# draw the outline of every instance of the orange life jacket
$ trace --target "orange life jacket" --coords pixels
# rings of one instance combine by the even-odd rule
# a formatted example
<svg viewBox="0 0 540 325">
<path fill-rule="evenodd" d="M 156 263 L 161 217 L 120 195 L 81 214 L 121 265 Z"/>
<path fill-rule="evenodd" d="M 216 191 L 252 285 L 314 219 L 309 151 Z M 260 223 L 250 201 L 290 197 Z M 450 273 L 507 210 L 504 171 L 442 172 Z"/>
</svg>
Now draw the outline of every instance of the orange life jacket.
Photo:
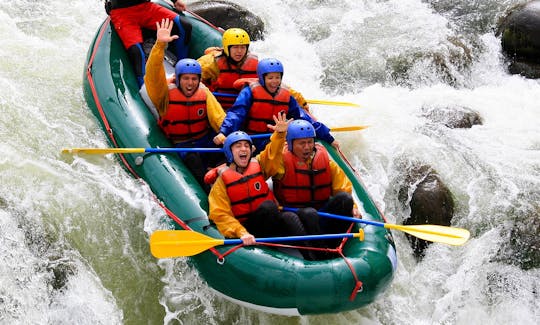
<svg viewBox="0 0 540 325">
<path fill-rule="evenodd" d="M 244 61 L 238 66 L 231 64 L 225 55 L 223 55 L 217 58 L 217 64 L 220 72 L 217 80 L 213 83 L 211 88 L 213 92 L 223 93 L 238 94 L 239 90 L 235 89 L 234 83 L 237 79 L 244 78 L 256 78 L 257 76 L 256 70 L 258 63 L 258 59 L 256 55 L 248 53 Z M 215 96 L 225 110 L 233 106 L 236 99 L 235 97 Z"/>
<path fill-rule="evenodd" d="M 251 91 L 253 96 L 253 103 L 247 115 L 244 130 L 249 134 L 271 132 L 273 131 L 267 128 L 267 124 L 274 124 L 273 116 L 281 112 L 288 113 L 288 107 L 290 100 L 290 92 L 286 87 L 282 86 L 278 89 L 277 93 L 273 96 L 257 81 L 250 84 Z"/>
<path fill-rule="evenodd" d="M 263 202 L 267 200 L 276 201 L 265 180 L 259 163 L 256 159 L 252 159 L 243 174 L 239 173 L 227 166 L 222 168 L 218 171 L 222 178 L 226 187 L 227 193 L 231 203 L 231 208 L 234 215 L 240 222 L 245 221 L 248 214 L 253 213 L 259 206 Z"/>
<path fill-rule="evenodd" d="M 168 137 L 175 142 L 199 138 L 206 134 L 209 130 L 210 126 L 207 115 L 207 108 L 206 104 L 207 94 L 203 87 L 199 87 L 192 97 L 187 98 L 175 85 L 169 86 L 169 102 L 166 114 L 159 118 L 159 125 Z"/>
<path fill-rule="evenodd" d="M 332 179 L 328 153 L 323 146 L 316 144 L 315 149 L 316 150 L 310 167 L 301 159 L 288 150 L 284 152 L 283 159 L 285 170 L 285 174 L 281 180 L 274 179 L 274 192 L 279 202 L 285 206 L 300 207 L 312 207 L 318 209 L 324 205 L 330 197 L 332 193 Z"/>
</svg>

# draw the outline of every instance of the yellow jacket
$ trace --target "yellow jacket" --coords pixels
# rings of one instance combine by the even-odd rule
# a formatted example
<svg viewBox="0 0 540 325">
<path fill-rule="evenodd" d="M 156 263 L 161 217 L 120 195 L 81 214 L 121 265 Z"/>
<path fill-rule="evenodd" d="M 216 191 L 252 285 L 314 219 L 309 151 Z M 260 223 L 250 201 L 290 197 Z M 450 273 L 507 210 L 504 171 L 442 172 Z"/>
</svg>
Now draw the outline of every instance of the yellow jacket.
<svg viewBox="0 0 540 325">
<path fill-rule="evenodd" d="M 146 65 L 146 73 L 144 80 L 148 95 L 152 102 L 155 106 L 160 116 L 163 116 L 167 111 L 169 104 L 169 87 L 170 83 L 168 82 L 163 64 L 164 54 L 167 43 L 157 41 L 153 47 Z M 203 87 L 206 91 L 207 95 L 206 105 L 209 122 L 213 130 L 219 133 L 219 129 L 225 117 L 225 113 L 221 106 L 212 93 L 208 90 L 204 84 L 200 83 L 199 87 Z"/>
<path fill-rule="evenodd" d="M 231 205 L 226 189 L 225 185 L 220 175 L 213 185 L 208 197 L 210 210 L 209 215 L 210 219 L 214 222 L 222 235 L 229 238 L 239 238 L 248 232 L 234 216 L 232 212 Z M 285 132 L 281 133 L 275 133 L 271 135 L 270 141 L 262 152 L 256 158 L 261 166 L 264 177 L 267 179 L 275 175 L 278 171 L 283 159 L 283 148 L 285 141 Z"/>
</svg>

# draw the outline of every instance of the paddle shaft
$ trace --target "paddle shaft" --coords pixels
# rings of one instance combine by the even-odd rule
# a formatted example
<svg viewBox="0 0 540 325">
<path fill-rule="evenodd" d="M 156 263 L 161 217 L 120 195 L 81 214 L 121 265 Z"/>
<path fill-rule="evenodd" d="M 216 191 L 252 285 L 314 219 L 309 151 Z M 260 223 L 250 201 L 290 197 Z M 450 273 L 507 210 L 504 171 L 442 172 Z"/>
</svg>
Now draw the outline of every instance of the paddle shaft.
<svg viewBox="0 0 540 325">
<path fill-rule="evenodd" d="M 344 106 L 359 107 L 361 106 L 355 103 L 354 103 L 335 101 L 320 100 L 310 99 L 305 99 L 308 104 L 330 105 L 339 106 Z M 235 98 L 239 95 L 235 94 L 227 93 L 214 92 L 212 93 L 216 96 L 223 97 Z"/>
<path fill-rule="evenodd" d="M 331 234 L 313 235 L 295 236 L 279 237 L 255 238 L 255 241 L 261 243 L 275 243 L 293 241 L 316 240 L 333 239 L 346 238 L 350 238 L 359 237 L 359 233 L 344 233 L 340 234 Z M 223 239 L 223 245 L 233 245 L 242 244 L 242 239 Z"/>
</svg>

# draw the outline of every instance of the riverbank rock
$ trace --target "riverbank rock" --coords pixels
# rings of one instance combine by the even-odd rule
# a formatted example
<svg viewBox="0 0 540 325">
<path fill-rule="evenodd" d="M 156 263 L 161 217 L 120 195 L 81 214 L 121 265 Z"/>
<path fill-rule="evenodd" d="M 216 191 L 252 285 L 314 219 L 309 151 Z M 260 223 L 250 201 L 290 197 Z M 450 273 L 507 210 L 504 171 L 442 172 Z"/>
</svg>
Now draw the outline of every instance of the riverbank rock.
<svg viewBox="0 0 540 325">
<path fill-rule="evenodd" d="M 450 191 L 442 181 L 437 173 L 430 166 L 424 165 L 416 165 L 409 169 L 405 179 L 405 185 L 400 189 L 399 196 L 399 201 L 405 204 L 409 201 L 410 211 L 410 216 L 403 221 L 403 225 L 433 224 L 437 225 L 450 226 L 454 211 L 454 202 Z M 407 235 L 409 241 L 416 257 L 420 260 L 424 255 L 424 251 L 431 243 L 413 236 Z M 409 200 L 409 194 L 412 190 L 412 193 Z"/>
<path fill-rule="evenodd" d="M 535 79 L 540 77 L 540 0 L 530 1 L 530 2 L 518 5 L 510 9 L 507 15 L 500 20 L 496 35 L 501 37 L 501 42 L 503 51 L 510 61 L 509 72 L 515 74 L 520 74 L 526 77 Z"/>
<path fill-rule="evenodd" d="M 216 26 L 226 29 L 236 27 L 244 29 L 250 36 L 251 40 L 264 40 L 264 23 L 261 18 L 239 5 L 232 2 L 220 0 L 214 0 L 212 1 L 200 1 L 189 4 L 188 9 L 207 20 Z"/>
<path fill-rule="evenodd" d="M 422 115 L 434 123 L 442 124 L 449 128 L 470 128 L 474 125 L 483 125 L 482 120 L 479 113 L 468 108 L 459 106 L 453 107 L 424 106 L 422 109 Z"/>
</svg>

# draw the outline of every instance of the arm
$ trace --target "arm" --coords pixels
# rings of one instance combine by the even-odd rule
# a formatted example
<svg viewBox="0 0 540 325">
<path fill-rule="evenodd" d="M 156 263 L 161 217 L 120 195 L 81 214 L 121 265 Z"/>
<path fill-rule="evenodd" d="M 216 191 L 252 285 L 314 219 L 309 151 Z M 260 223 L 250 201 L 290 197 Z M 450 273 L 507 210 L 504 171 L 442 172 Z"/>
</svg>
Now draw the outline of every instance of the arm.
<svg viewBox="0 0 540 325">
<path fill-rule="evenodd" d="M 168 106 L 168 86 L 166 78 L 165 70 L 163 65 L 164 53 L 166 47 L 169 42 L 178 38 L 177 35 L 170 35 L 174 22 L 167 19 L 165 19 L 160 22 L 162 23 L 156 22 L 157 32 L 157 39 L 155 44 L 153 47 L 146 65 L 146 73 L 144 79 L 148 95 L 152 102 L 155 106 L 160 116 L 164 115 L 166 113 Z"/>
<path fill-rule="evenodd" d="M 306 99 L 305 99 L 301 93 L 291 88 L 289 88 L 289 90 L 291 94 L 302 108 L 307 112 L 309 113 L 309 106 Z"/>
<path fill-rule="evenodd" d="M 352 184 L 343 171 L 333 160 L 330 160 L 330 169 L 332 177 L 332 196 L 340 192 L 346 192 L 350 194 L 352 193 Z"/>
<path fill-rule="evenodd" d="M 317 121 L 309 114 L 299 106 L 297 101 L 291 95 L 289 103 L 288 116 L 294 119 L 302 119 L 310 122 L 313 126 L 316 133 L 316 137 L 321 140 L 325 141 L 331 144 L 335 141 L 334 137 L 330 134 L 330 130 L 327 126 L 322 123 Z"/>
<path fill-rule="evenodd" d="M 270 138 L 270 142 L 266 146 L 262 152 L 257 157 L 257 158 L 263 170 L 266 179 L 273 176 L 283 169 L 283 150 L 285 143 L 285 137 L 288 125 L 291 120 L 287 120 L 285 114 L 279 114 L 278 117 L 274 116 L 275 125 L 268 125 L 268 127 L 274 131 Z"/>
<path fill-rule="evenodd" d="M 241 129 L 243 125 L 249 111 L 252 105 L 252 95 L 250 87 L 245 87 L 239 94 L 234 104 L 231 108 L 227 110 L 226 116 L 220 129 L 220 133 L 226 136 L 233 132 Z"/>
<path fill-rule="evenodd" d="M 214 52 L 212 52 L 202 56 L 197 60 L 201 66 L 202 70 L 202 82 L 209 86 L 218 79 L 220 72 L 216 61 L 215 60 L 215 56 Z"/>
<path fill-rule="evenodd" d="M 249 233 L 234 216 L 232 212 L 229 198 L 223 181 L 220 176 L 212 187 L 208 197 L 209 203 L 209 217 L 216 225 L 222 235 L 229 238 L 239 238 Z"/>
<path fill-rule="evenodd" d="M 225 117 L 225 113 L 221 105 L 217 100 L 210 90 L 206 88 L 207 98 L 206 102 L 208 114 L 208 119 L 211 126 L 214 131 L 219 132 L 220 127 L 222 124 Z M 202 85 L 201 83 L 201 87 L 205 87 Z"/>
</svg>

